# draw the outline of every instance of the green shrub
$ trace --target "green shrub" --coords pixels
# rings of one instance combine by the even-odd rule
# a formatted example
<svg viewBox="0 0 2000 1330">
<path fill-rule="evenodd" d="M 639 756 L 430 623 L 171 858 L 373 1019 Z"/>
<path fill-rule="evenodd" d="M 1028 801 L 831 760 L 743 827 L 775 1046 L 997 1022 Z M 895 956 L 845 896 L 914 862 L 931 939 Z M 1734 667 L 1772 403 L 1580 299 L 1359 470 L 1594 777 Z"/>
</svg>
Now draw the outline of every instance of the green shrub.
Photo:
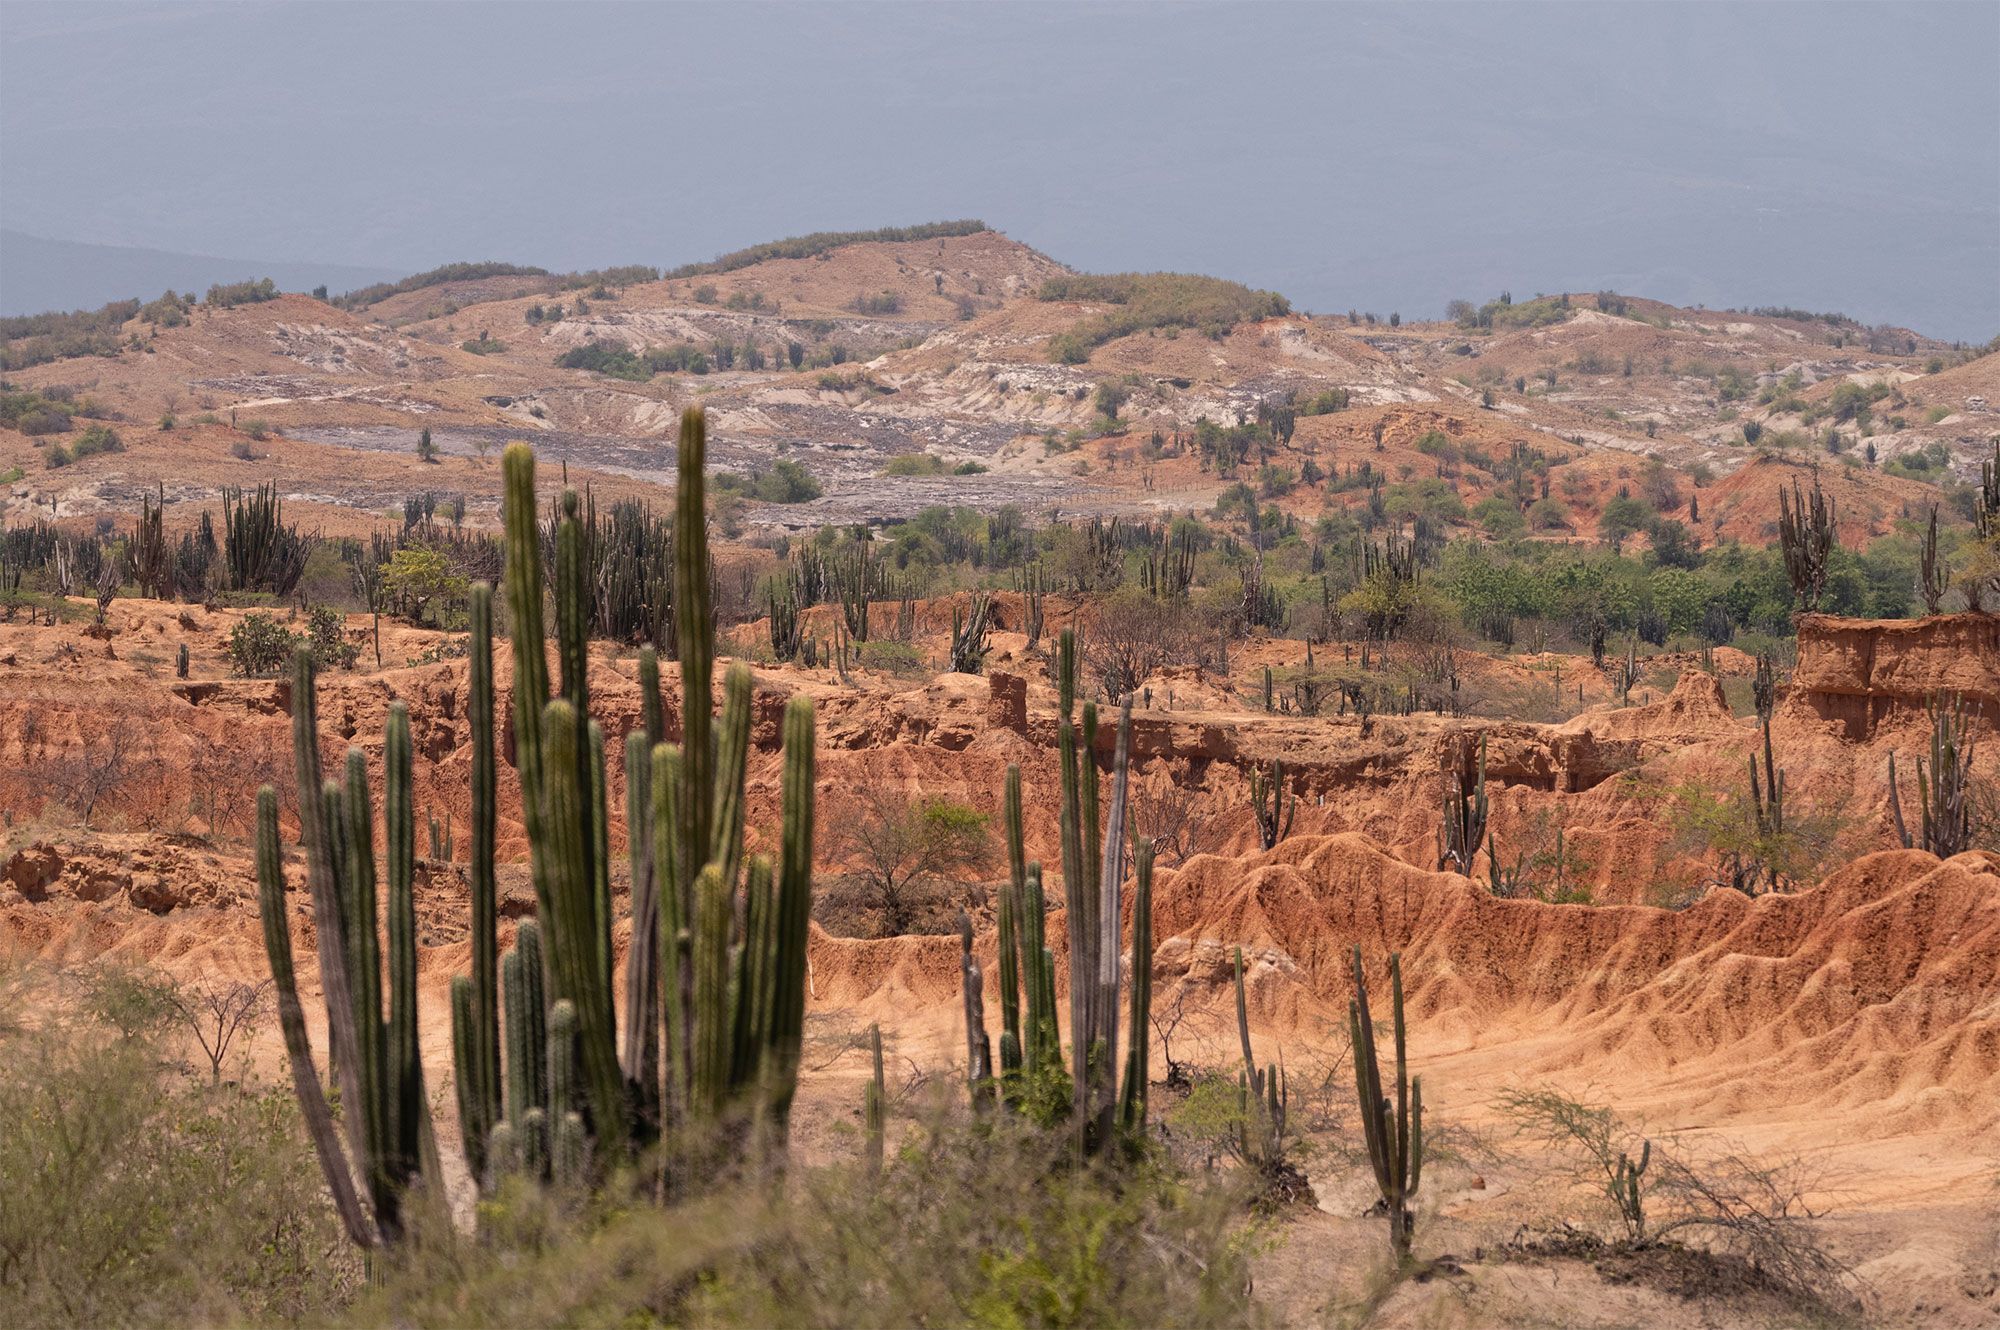
<svg viewBox="0 0 2000 1330">
<path fill-rule="evenodd" d="M 822 489 L 815 477 L 801 465 L 788 459 L 779 459 L 766 471 L 752 477 L 730 472 L 717 473 L 712 480 L 719 494 L 739 496 L 769 503 L 788 504 L 807 502 L 821 496 Z"/>
<path fill-rule="evenodd" d="M 547 269 L 496 262 L 460 262 L 446 265 L 393 282 L 376 284 L 351 291 L 340 297 L 337 303 L 351 309 L 365 308 L 393 296 L 448 283 L 503 276 L 547 276 Z"/>
<path fill-rule="evenodd" d="M 488 355 L 504 352 L 505 344 L 492 338 L 484 331 L 477 338 L 465 340 L 461 344 L 461 350 L 478 355 Z"/>
<path fill-rule="evenodd" d="M 20 369 L 61 359 L 85 356 L 115 356 L 121 348 L 120 332 L 124 324 L 140 312 L 140 302 L 134 299 L 112 302 L 97 309 L 0 317 L 0 371 Z"/>
<path fill-rule="evenodd" d="M 895 477 L 930 477 L 945 474 L 947 468 L 944 460 L 932 454 L 920 452 L 897 455 L 890 459 L 883 469 L 883 475 Z"/>
<path fill-rule="evenodd" d="M 0 389 L 0 424 L 31 436 L 67 432 L 72 426 L 73 413 L 68 403 L 50 398 L 38 392 Z"/>
<path fill-rule="evenodd" d="M 124 444 L 115 430 L 103 425 L 92 425 L 83 431 L 70 446 L 71 455 L 77 460 L 101 453 L 115 453 L 125 451 Z"/>
<path fill-rule="evenodd" d="M 848 307 L 854 312 L 863 315 L 882 316 L 899 314 L 905 309 L 902 295 L 892 291 L 885 290 L 879 293 L 857 295 Z"/>
<path fill-rule="evenodd" d="M 325 1322 L 353 1295 L 362 1275 L 322 1194 L 319 1172 L 289 1089 L 248 1083 L 210 1085 L 206 1064 L 198 1077 L 176 1070 L 182 1048 L 172 985 L 142 973 L 98 969 L 52 977 L 16 970 L 0 975 L 10 1008 L 31 1001 L 37 1019 L 0 1024 L 0 1123 L 0 1175 L 7 1199 L 0 1203 L 0 1251 L 5 1253 L 5 1276 L 0 1278 L 0 1322 L 18 1327 Z"/>
<path fill-rule="evenodd" d="M 273 615 L 260 611 L 252 611 L 244 616 L 231 630 L 227 651 L 233 670 L 246 677 L 272 677 L 287 665 L 299 640 Z"/>
<path fill-rule="evenodd" d="M 1189 329 L 1218 340 L 1239 324 L 1288 314 L 1290 306 L 1285 297 L 1218 278 L 1175 273 L 1074 274 L 1048 279 L 1038 294 L 1043 301 L 1112 304 L 1116 310 L 1088 319 L 1051 339 L 1048 348 L 1051 358 L 1062 363 L 1085 363 L 1094 347 L 1147 329 Z"/>
<path fill-rule="evenodd" d="M 228 284 L 215 284 L 209 288 L 205 301 L 208 306 L 219 308 L 230 308 L 246 304 L 264 302 L 276 299 L 278 292 L 272 279 L 266 278 Z"/>
<path fill-rule="evenodd" d="M 811 258 L 851 244 L 888 242 L 903 243 L 976 234 L 990 229 L 983 222 L 973 219 L 927 223 L 915 226 L 848 232 L 821 232 L 765 243 L 723 255 L 712 261 L 684 265 L 663 274 L 668 280 L 725 273 L 770 260 Z M 714 298 L 714 287 L 705 287 L 696 291 L 696 300 L 710 304 Z M 701 290 L 709 291 L 708 299 L 703 299 Z"/>
<path fill-rule="evenodd" d="M 586 370 L 629 381 L 642 382 L 650 378 L 653 371 L 624 344 L 616 341 L 591 341 L 564 354 L 556 363 L 561 368 Z"/>
</svg>

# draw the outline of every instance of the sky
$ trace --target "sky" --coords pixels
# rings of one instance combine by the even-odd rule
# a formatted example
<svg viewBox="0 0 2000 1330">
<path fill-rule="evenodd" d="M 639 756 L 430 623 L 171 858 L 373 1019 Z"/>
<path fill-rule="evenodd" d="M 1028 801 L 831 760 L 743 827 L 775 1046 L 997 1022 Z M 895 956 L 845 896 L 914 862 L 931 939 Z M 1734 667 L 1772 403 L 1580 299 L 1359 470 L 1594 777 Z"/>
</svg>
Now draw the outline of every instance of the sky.
<svg viewBox="0 0 2000 1330">
<path fill-rule="evenodd" d="M 2000 3 L 873 4 L 40 3 L 10 0 L 0 7 L 0 227 L 63 241 L 412 272 L 456 260 L 500 259 L 563 269 L 625 263 L 680 264 L 783 235 L 974 216 L 1078 269 L 1204 271 L 1284 292 L 1299 308 L 1437 317 L 1450 298 L 1609 288 L 1690 305 L 1808 307 L 1975 342 L 2000 334 Z"/>
</svg>

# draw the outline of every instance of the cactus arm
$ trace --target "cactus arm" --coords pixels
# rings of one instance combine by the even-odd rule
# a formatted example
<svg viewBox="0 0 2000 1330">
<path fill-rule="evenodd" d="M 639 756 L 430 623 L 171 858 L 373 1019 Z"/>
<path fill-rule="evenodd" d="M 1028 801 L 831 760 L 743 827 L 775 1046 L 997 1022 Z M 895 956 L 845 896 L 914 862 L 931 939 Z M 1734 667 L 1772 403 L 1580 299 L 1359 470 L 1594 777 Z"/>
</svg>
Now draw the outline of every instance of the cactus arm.
<svg viewBox="0 0 2000 1330">
<path fill-rule="evenodd" d="M 547 827 L 550 837 L 551 948 L 557 1000 L 568 998 L 575 1004 L 586 1090 L 601 1151 L 612 1162 L 623 1156 L 627 1117 L 620 1069 L 617 1062 L 613 1008 L 607 974 L 601 964 L 591 871 L 586 848 L 592 831 L 577 758 L 588 742 L 579 717 L 566 699 L 555 699 L 544 710 L 543 724 L 549 770 Z"/>
<path fill-rule="evenodd" d="M 704 866 L 696 883 L 696 916 L 693 945 L 694 993 L 694 1031 L 690 1111 L 704 1121 L 714 1121 L 724 1104 L 729 1048 L 725 1024 L 728 1015 L 727 988 L 729 977 L 729 931 L 733 909 L 732 894 L 716 865 Z"/>
<path fill-rule="evenodd" d="M 1018 764 L 1009 764 L 1005 780 L 1004 801 L 1006 836 L 1009 859 L 1009 876 L 1002 888 L 998 922 L 999 968 L 1003 1032 L 1003 1064 L 1006 1057 L 1004 1034 L 1013 1034 L 1018 1050 L 1021 1032 L 1019 951 L 1026 876 L 1020 768 Z"/>
<path fill-rule="evenodd" d="M 769 1039 L 775 1067 L 770 1077 L 772 1115 L 781 1132 L 787 1129 L 802 1050 L 806 1001 L 816 803 L 816 721 L 812 699 L 796 695 L 787 705 L 784 720 L 780 855 L 778 870 L 778 945 L 782 963 L 777 969 Z"/>
<path fill-rule="evenodd" d="M 487 1134 L 498 1119 L 500 1105 L 497 973 L 497 882 L 494 862 L 497 827 L 497 773 L 495 745 L 491 587 L 481 582 L 473 588 L 471 606 L 472 649 L 469 670 L 469 717 L 472 734 L 472 809 L 470 875 L 473 1007 L 480 1113 L 477 1123 L 481 1161 L 473 1176 L 484 1177 L 483 1155 Z"/>
<path fill-rule="evenodd" d="M 347 971 L 352 987 L 358 1041 L 360 1098 L 355 1112 L 362 1125 L 371 1198 L 386 1241 L 400 1235 L 391 1159 L 394 1121 L 389 1109 L 396 1091 L 388 1077 L 381 1000 L 380 938 L 377 925 L 376 878 L 372 834 L 372 809 L 365 758 L 359 748 L 350 747 L 346 762 L 347 785 L 340 801 L 348 833 L 344 887 L 348 933 Z"/>
<path fill-rule="evenodd" d="M 397 1183 L 400 1187 L 420 1168 L 422 1125 L 428 1114 L 423 1094 L 418 1029 L 414 889 L 415 837 L 411 739 L 407 705 L 396 701 L 389 709 L 384 752 L 385 801 L 384 816 L 389 890 L 387 931 L 390 945 L 388 968 L 390 983 L 389 1030 L 385 1052 L 386 1084 L 393 1094 L 386 1106 L 393 1129 L 389 1136 Z"/>
<path fill-rule="evenodd" d="M 607 806 L 605 737 L 601 725 L 591 719 L 586 726 L 587 742 L 585 780 L 581 788 L 587 792 L 590 837 L 591 899 L 593 928 L 603 991 L 607 999 L 612 992 L 615 955 L 612 939 L 613 912 L 609 865 L 609 820 Z"/>
<path fill-rule="evenodd" d="M 684 790 L 680 803 L 681 881 L 693 883 L 702 866 L 704 848 L 710 846 L 714 785 L 712 666 L 714 625 L 710 617 L 709 554 L 706 535 L 705 478 L 706 421 L 701 407 L 691 407 L 682 414 L 678 444 L 675 528 L 674 594 L 682 689 L 682 755 Z"/>
<path fill-rule="evenodd" d="M 342 1102 L 355 1106 L 363 1102 L 359 1078 L 359 1038 L 346 959 L 347 948 L 344 897 L 336 867 L 337 847 L 345 842 L 346 828 L 337 819 L 329 820 L 319 748 L 314 670 L 310 654 L 302 648 L 295 653 L 292 694 L 293 739 L 299 801 L 300 840 L 306 851 L 308 885 L 316 928 L 321 987 L 327 1014 L 330 1071 L 339 1085 Z M 366 1148 L 362 1133 L 363 1115 L 358 1111 L 346 1116 L 346 1130 L 355 1159 L 366 1159 Z"/>
<path fill-rule="evenodd" d="M 1136 1136 L 1145 1130 L 1149 1079 L 1149 1031 L 1152 978 L 1152 943 L 1151 910 L 1154 851 L 1150 843 L 1141 838 L 1135 852 L 1135 889 L 1133 911 L 1133 950 L 1128 1051 L 1120 1113 L 1122 1127 L 1128 1136 Z"/>
<path fill-rule="evenodd" d="M 626 996 L 627 1019 L 621 1063 L 646 1136 L 651 1138 L 659 1122 L 659 881 L 652 870 L 654 847 L 652 768 L 648 738 L 644 731 L 634 731 L 626 737 L 625 765 L 627 833 L 632 895 L 632 929 L 627 953 Z"/>
<path fill-rule="evenodd" d="M 676 866 L 677 797 L 681 778 L 679 750 L 670 744 L 654 746 L 652 776 L 654 860 L 660 881 L 658 950 L 663 1023 L 665 1071 L 663 1089 L 666 1118 L 685 1110 L 689 1071 L 689 1033 L 684 995 L 687 991 L 685 941 L 690 923 L 685 886 L 678 880 Z"/>
<path fill-rule="evenodd" d="M 268 784 L 258 792 L 256 840 L 260 911 L 267 953 L 273 977 L 280 1024 L 292 1072 L 294 1087 L 323 1173 L 343 1225 L 352 1241 L 364 1249 L 375 1245 L 376 1233 L 358 1195 L 347 1155 L 343 1149 L 313 1061 L 302 1005 L 298 997 L 285 900 L 276 793 Z"/>
<path fill-rule="evenodd" d="M 1097 992 L 1094 999 L 1099 1040 L 1103 1043 L 1102 1066 L 1104 1093 L 1099 1111 L 1099 1137 L 1107 1140 L 1115 1123 L 1119 1063 L 1117 1006 L 1119 997 L 1122 920 L 1121 893 L 1125 866 L 1131 711 L 1132 703 L 1129 693 L 1122 702 L 1116 734 L 1112 797 L 1103 836 L 1098 886 Z"/>
<path fill-rule="evenodd" d="M 743 832 L 753 684 L 749 666 L 739 662 L 730 669 L 725 679 L 725 698 L 717 740 L 718 748 L 714 781 L 712 843 L 705 861 L 719 864 L 725 882 L 733 885 L 737 881 L 743 854 Z"/>
</svg>

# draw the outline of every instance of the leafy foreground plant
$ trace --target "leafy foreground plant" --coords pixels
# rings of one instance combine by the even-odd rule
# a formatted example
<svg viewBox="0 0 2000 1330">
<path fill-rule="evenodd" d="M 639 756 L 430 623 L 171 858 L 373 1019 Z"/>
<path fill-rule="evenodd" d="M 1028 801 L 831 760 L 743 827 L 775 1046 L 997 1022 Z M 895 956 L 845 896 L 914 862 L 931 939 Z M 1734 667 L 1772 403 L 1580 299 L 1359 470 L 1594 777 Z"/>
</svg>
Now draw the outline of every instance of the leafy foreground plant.
<svg viewBox="0 0 2000 1330">
<path fill-rule="evenodd" d="M 360 1272 L 324 1199 L 310 1160 L 312 1150 L 286 1092 L 264 1085 L 211 1084 L 207 1072 L 178 1071 L 174 988 L 139 971 L 105 968 L 52 974 L 0 964 L 0 1010 L 36 1013 L 31 1021 L 0 1023 L 0 1326 L 27 1327 L 323 1322 L 349 1299 Z"/>
<path fill-rule="evenodd" d="M 1039 1129 L 1012 1114 L 967 1120 L 961 1111 L 919 1123 L 873 1178 L 865 1162 L 792 1170 L 782 1191 L 756 1186 L 722 1188 L 672 1207 L 613 1206 L 580 1215 L 562 1213 L 544 1193 L 512 1183 L 487 1204 L 494 1241 L 420 1256 L 354 1307 L 356 1322 L 493 1326 L 573 1324 L 846 1327 L 866 1325 L 1255 1326 L 1248 1265 L 1260 1232 L 1243 1220 L 1243 1198 L 1223 1179 L 1186 1179 L 1145 1166 L 1071 1168 L 1073 1141 L 1067 1131 Z"/>
<path fill-rule="evenodd" d="M 473 730 L 471 869 L 473 973 L 454 982 L 453 1029 L 461 1132 L 473 1177 L 490 1192 L 508 1175 L 603 1184 L 642 1159 L 641 1193 L 691 1195 L 742 1163 L 783 1153 L 803 1028 L 812 835 L 814 719 L 810 700 L 794 697 L 784 716 L 783 832 L 779 860 L 744 854 L 744 793 L 749 744 L 752 677 L 742 664 L 731 669 L 719 728 L 711 696 L 714 643 L 704 501 L 705 418 L 697 407 L 681 420 L 674 565 L 683 745 L 665 744 L 657 660 L 642 652 L 643 726 L 625 741 L 634 926 L 623 1037 L 615 1014 L 604 730 L 588 716 L 587 653 L 589 556 L 575 492 L 562 495 L 553 590 L 561 687 L 550 693 L 531 449 L 516 443 L 505 453 L 506 587 L 514 641 L 514 746 L 540 926 L 522 929 L 508 961 L 508 1052 L 501 1054 L 494 864 L 496 786 L 490 592 L 474 591 L 470 718 Z M 260 907 L 296 1091 L 337 1209 L 352 1240 L 363 1249 L 400 1241 L 411 1200 L 442 1195 L 417 1037 L 408 715 L 392 707 L 384 759 L 389 991 L 383 1004 L 370 793 L 364 757 L 350 749 L 345 786 L 321 782 L 311 661 L 301 654 L 294 673 L 294 734 L 300 805 L 332 1059 L 343 1107 L 344 1142 L 322 1091 L 294 981 L 274 792 L 259 792 Z"/>
</svg>

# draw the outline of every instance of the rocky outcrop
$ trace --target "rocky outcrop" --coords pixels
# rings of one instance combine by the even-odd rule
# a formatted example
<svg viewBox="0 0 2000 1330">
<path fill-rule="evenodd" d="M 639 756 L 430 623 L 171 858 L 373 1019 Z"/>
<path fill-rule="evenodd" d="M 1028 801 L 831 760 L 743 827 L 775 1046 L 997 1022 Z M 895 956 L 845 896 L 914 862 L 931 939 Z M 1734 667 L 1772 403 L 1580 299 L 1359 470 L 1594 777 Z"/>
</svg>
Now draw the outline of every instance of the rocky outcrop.
<svg viewBox="0 0 2000 1330">
<path fill-rule="evenodd" d="M 1911 620 L 1863 620 L 1811 614 L 1799 620 L 1798 661 L 1792 680 L 1792 699 L 1825 721 L 1842 725 L 1849 740 L 1864 741 L 1872 737 L 1877 727 L 1901 713 L 1923 710 L 1934 695 L 1958 694 L 1991 721 L 2000 717 L 2000 616 L 1966 613 Z"/>
</svg>

